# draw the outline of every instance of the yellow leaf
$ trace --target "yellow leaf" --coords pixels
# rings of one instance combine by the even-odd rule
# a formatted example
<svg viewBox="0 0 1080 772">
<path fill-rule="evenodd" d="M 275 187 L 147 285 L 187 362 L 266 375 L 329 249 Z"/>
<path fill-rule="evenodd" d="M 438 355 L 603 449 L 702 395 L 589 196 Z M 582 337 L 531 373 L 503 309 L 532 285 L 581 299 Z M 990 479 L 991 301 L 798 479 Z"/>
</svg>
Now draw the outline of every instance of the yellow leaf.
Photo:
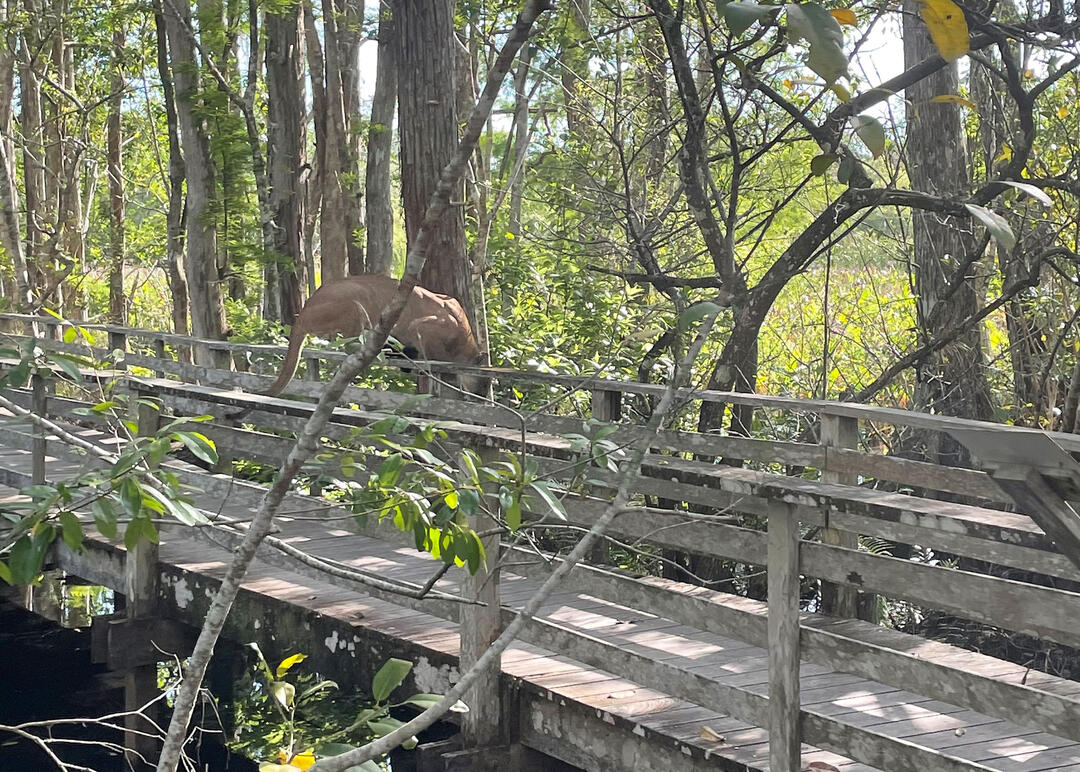
<svg viewBox="0 0 1080 772">
<path fill-rule="evenodd" d="M 840 25 L 857 26 L 857 19 L 855 13 L 849 9 L 834 9 L 829 12 L 836 20 Z"/>
<path fill-rule="evenodd" d="M 1011 160 L 1012 156 L 1012 149 L 1008 144 L 1003 145 L 1001 153 L 995 158 L 995 163 L 1003 161 L 1007 161 Z"/>
<path fill-rule="evenodd" d="M 930 101 L 937 103 L 952 103 L 964 106 L 977 111 L 977 107 L 972 101 L 955 94 L 947 94 L 933 97 Z"/>
<path fill-rule="evenodd" d="M 967 23 L 961 8 L 951 0 L 918 0 L 922 17 L 928 28 L 932 39 L 940 54 L 947 61 L 952 61 L 969 52 L 969 35 Z"/>
<path fill-rule="evenodd" d="M 293 766 L 297 767 L 301 770 L 306 770 L 313 766 L 316 762 L 316 760 L 312 748 L 295 755 L 289 762 Z"/>
<path fill-rule="evenodd" d="M 1062 119 L 1064 119 L 1068 117 L 1070 113 L 1067 107 L 1062 106 L 1058 108 L 1057 112 L 1057 116 Z"/>
</svg>

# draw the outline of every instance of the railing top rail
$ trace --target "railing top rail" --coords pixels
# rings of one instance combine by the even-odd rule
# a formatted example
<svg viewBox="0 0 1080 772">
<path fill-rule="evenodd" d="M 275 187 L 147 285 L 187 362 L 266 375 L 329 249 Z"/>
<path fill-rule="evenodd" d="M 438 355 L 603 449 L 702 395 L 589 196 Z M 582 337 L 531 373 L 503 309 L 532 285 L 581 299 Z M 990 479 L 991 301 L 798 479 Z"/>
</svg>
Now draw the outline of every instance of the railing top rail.
<svg viewBox="0 0 1080 772">
<path fill-rule="evenodd" d="M 1070 452 L 1080 453 L 1080 435 L 931 414 L 901 408 L 763 394 L 684 388 L 679 391 L 679 399 L 751 406 L 761 408 L 849 418 L 917 429 L 946 432 L 951 430 L 980 429 L 1008 434 L 1037 432 L 1045 435 Z M 497 367 L 482 367 L 442 362 L 427 362 L 425 366 L 436 372 L 468 373 L 494 378 L 550 384 L 579 390 L 612 391 L 633 394 L 659 396 L 666 390 L 663 385 L 620 380 L 594 375 L 564 375 Z M 71 322 L 85 328 L 147 338 L 152 338 L 183 345 L 205 345 L 213 349 L 271 354 L 284 352 L 285 346 L 276 344 L 259 344 L 209 340 L 185 335 L 106 324 Z M 303 357 L 317 357 L 330 361 L 339 361 L 347 355 L 341 351 L 305 346 Z M 61 324 L 58 320 L 48 317 L 6 313 L 0 315 L 0 319 Z"/>
</svg>

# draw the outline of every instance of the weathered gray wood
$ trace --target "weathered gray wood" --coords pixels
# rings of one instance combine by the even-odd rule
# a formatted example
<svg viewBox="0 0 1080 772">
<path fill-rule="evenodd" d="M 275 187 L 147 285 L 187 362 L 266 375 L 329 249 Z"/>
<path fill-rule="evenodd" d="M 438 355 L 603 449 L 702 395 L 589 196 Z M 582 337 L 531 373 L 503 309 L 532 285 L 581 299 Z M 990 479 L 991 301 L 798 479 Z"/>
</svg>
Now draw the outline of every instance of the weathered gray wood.
<svg viewBox="0 0 1080 772">
<path fill-rule="evenodd" d="M 989 676 L 1009 670 L 1023 672 L 1023 668 L 972 652 L 964 652 L 962 659 L 951 663 L 945 658 L 957 655 L 957 649 L 856 620 L 833 621 L 806 614 L 802 615 L 801 654 L 808 661 L 923 694 L 947 702 L 971 706 L 975 710 L 1080 741 L 1080 701 L 1023 684 L 1021 675 L 1008 682 Z M 592 567 L 578 566 L 567 580 L 567 589 L 596 596 L 627 607 L 654 614 L 763 647 L 768 646 L 766 606 L 758 601 L 653 577 L 630 578 Z M 554 567 L 545 563 L 525 565 L 526 552 L 517 551 L 514 571 L 542 581 Z M 1054 683 L 1070 683 L 1050 677 Z"/>
<path fill-rule="evenodd" d="M 499 559 L 500 555 L 500 536 L 496 533 L 483 539 L 486 558 L 475 574 L 466 574 L 462 581 L 462 594 L 467 598 L 479 601 L 484 605 L 463 607 L 461 613 L 461 629 L 460 660 L 463 673 L 473 667 L 502 631 L 502 609 L 499 589 L 500 581 Z M 464 698 L 471 710 L 462 716 L 462 731 L 466 745 L 470 747 L 492 746 L 507 740 L 507 727 L 502 708 L 499 685 L 501 666 L 501 658 L 494 662 L 476 681 Z M 478 532 L 490 530 L 496 523 L 489 515 L 481 511 L 469 516 L 469 526 Z M 481 457 L 488 457 L 492 455 L 489 449 Z"/>
<path fill-rule="evenodd" d="M 128 760 L 135 764 L 136 769 L 141 768 L 138 758 L 152 759 L 159 749 L 156 739 L 147 732 L 157 723 L 158 703 L 150 704 L 158 697 L 156 663 L 130 665 L 124 670 L 125 730 L 124 746 L 134 752 L 128 754 Z M 124 564 L 124 581 L 121 591 L 125 597 L 125 618 L 137 624 L 158 615 L 159 550 L 157 543 L 141 538 L 137 543 L 128 548 Z M 144 401 L 137 406 L 139 435 L 152 437 L 158 429 L 159 410 Z M 125 652 L 109 650 L 109 661 L 123 661 Z"/>
<path fill-rule="evenodd" d="M 523 631 L 523 640 L 555 650 L 643 685 L 700 705 L 729 713 L 735 717 L 762 726 L 768 721 L 768 699 L 744 688 L 728 685 L 698 674 L 624 650 L 605 641 L 579 634 L 545 620 L 537 620 Z M 929 769 L 942 772 L 990 772 L 993 768 L 922 748 L 915 744 L 886 736 L 872 729 L 845 724 L 804 709 L 801 714 L 804 740 L 818 747 L 838 752 L 848 757 L 893 772 L 924 772 Z"/>
<path fill-rule="evenodd" d="M 1080 594 L 998 578 L 809 542 L 802 546 L 802 571 L 808 575 L 933 607 L 977 621 L 1051 639 L 1067 645 L 1080 645 Z M 650 542 L 663 547 L 728 558 L 754 565 L 765 565 L 765 534 L 743 528 L 693 519 L 679 513 L 634 508 L 619 516 L 610 530 L 611 535 L 632 541 L 648 533 Z M 601 504 L 575 499 L 567 499 L 569 522 L 587 527 Z"/>
<path fill-rule="evenodd" d="M 898 752 L 900 759 L 897 763 L 883 764 L 882 769 L 898 769 L 915 768 L 912 764 L 917 763 L 928 769 L 939 769 L 962 768 L 949 766 L 951 760 L 947 757 L 940 756 L 934 757 L 920 757 L 916 759 L 911 755 L 914 751 L 900 744 Z M 868 748 L 867 753 L 885 753 L 885 757 L 892 763 L 893 743 L 883 749 L 874 742 L 873 746 Z M 192 553 L 193 562 L 203 563 L 206 559 L 203 553 L 195 549 Z M 304 600 L 310 596 L 310 592 L 297 591 L 295 597 L 298 602 L 310 602 Z M 636 663 L 630 663 L 633 668 L 634 674 L 629 676 L 640 682 L 636 675 L 642 668 L 632 666 Z M 659 678 L 666 678 L 670 673 L 666 671 L 655 674 Z M 842 734 L 847 730 L 834 730 L 828 727 L 828 731 Z M 196 591 L 196 597 L 201 598 L 201 591 Z M 221 485 L 227 485 L 227 481 L 221 481 Z M 968 768 L 980 768 L 976 766 Z M 667 693 L 671 692 L 665 689 Z"/>
<path fill-rule="evenodd" d="M 799 618 L 800 583 L 799 562 L 800 529 L 798 520 L 788 505 L 776 504 L 770 513 L 768 524 L 768 559 L 769 723 L 770 768 L 776 772 L 798 772 L 801 767 L 801 757 L 799 677 L 800 673 Z"/>
<path fill-rule="evenodd" d="M 994 471 L 993 476 L 1000 486 L 1051 536 L 1058 547 L 1076 566 L 1080 568 L 1080 515 L 1050 484 L 1040 471 L 1032 468 L 1008 467 Z"/>
<path fill-rule="evenodd" d="M 835 471 L 830 461 L 836 456 L 829 453 L 836 448 L 857 448 L 859 437 L 858 420 L 850 417 L 823 415 L 820 424 L 821 444 L 825 450 L 826 458 L 821 474 L 822 482 L 855 485 L 858 481 L 856 473 L 848 471 Z M 854 588 L 841 586 L 826 581 L 821 587 L 822 611 L 827 614 L 854 619 L 858 610 L 858 592 Z M 841 530 L 827 525 L 821 533 L 821 542 L 828 544 L 858 550 L 858 536 L 855 532 Z M 829 510 L 825 510 L 827 522 Z"/>
<path fill-rule="evenodd" d="M 920 413 L 904 409 L 819 400 L 807 400 L 739 392 L 721 392 L 686 388 L 679 391 L 680 399 L 750 405 L 757 407 L 849 417 L 879 423 L 936 431 L 971 428 L 983 428 L 1007 434 L 1014 428 L 998 424 Z M 531 372 L 520 372 L 502 368 L 467 367 L 449 363 L 429 363 L 435 372 L 458 372 L 519 381 L 560 385 L 574 389 L 599 388 L 631 394 L 660 395 L 665 387 L 659 385 L 591 378 L 583 382 L 580 377 Z M 175 344 L 201 344 L 220 350 L 233 350 L 284 355 L 284 347 L 276 345 L 233 343 L 225 341 L 206 341 L 189 336 L 109 325 L 83 324 L 85 328 L 122 332 L 130 336 L 150 340 L 158 339 Z M 1047 435 L 1071 452 L 1080 452 L 1080 436 L 1048 431 Z M 305 349 L 305 357 L 309 353 L 329 361 L 339 361 L 345 357 L 342 351 Z M 14 314 L 2 314 L 0 318 L 21 321 L 41 320 L 37 317 Z"/>
<path fill-rule="evenodd" d="M 33 460 L 32 475 L 33 484 L 37 485 L 46 483 L 46 435 L 43 429 L 33 427 L 32 456 Z M 32 401 L 31 411 L 39 417 L 48 417 L 46 377 L 43 373 L 39 372 L 31 375 Z"/>
</svg>

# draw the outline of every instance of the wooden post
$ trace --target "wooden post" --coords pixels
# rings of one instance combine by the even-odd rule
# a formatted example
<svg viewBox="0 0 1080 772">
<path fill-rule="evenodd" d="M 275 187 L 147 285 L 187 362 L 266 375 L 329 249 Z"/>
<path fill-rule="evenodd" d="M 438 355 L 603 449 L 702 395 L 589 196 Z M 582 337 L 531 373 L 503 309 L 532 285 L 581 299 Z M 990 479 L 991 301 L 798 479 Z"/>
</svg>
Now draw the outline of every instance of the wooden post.
<svg viewBox="0 0 1080 772">
<path fill-rule="evenodd" d="M 164 339 L 160 338 L 155 338 L 153 341 L 153 348 L 156 359 L 164 360 L 166 355 L 166 347 Z M 155 370 L 155 376 L 162 379 L 166 377 L 166 372 L 162 370 Z"/>
<path fill-rule="evenodd" d="M 153 764 L 159 751 L 159 743 L 152 725 L 159 723 L 157 705 L 148 709 L 145 716 L 136 713 L 158 696 L 156 663 L 132 667 L 124 673 L 125 710 L 130 714 L 125 717 L 125 733 L 124 744 L 128 752 L 126 756 L 133 769 L 144 769 Z M 132 620 L 153 617 L 157 610 L 158 582 L 158 545 L 147 540 L 141 540 L 126 552 L 124 581 L 125 619 Z M 139 435 L 153 437 L 159 425 L 160 411 L 140 401 L 137 408 Z"/>
<path fill-rule="evenodd" d="M 313 382 L 320 382 L 320 359 L 317 357 L 308 357 L 306 360 L 306 379 Z"/>
<path fill-rule="evenodd" d="M 822 471 L 822 482 L 850 485 L 857 485 L 857 474 L 850 472 L 842 472 L 829 469 L 829 448 L 858 448 L 858 420 L 850 417 L 822 414 L 821 419 L 821 444 L 826 455 L 826 464 Z M 822 613 L 852 619 L 858 616 L 858 592 L 856 588 L 822 581 Z M 827 527 L 821 533 L 822 543 L 858 550 L 858 534 Z"/>
<path fill-rule="evenodd" d="M 768 521 L 767 549 L 769 685 L 769 737 L 770 771 L 775 772 L 797 772 L 801 767 L 800 690 L 799 621 L 800 575 L 799 568 L 800 524 L 790 505 L 774 501 L 770 506 Z"/>
<path fill-rule="evenodd" d="M 607 423 L 615 423 L 621 419 L 622 392 L 604 389 L 594 389 L 591 393 L 591 410 L 593 419 Z M 590 560 L 594 565 L 607 565 L 610 561 L 609 547 L 606 540 L 600 538 L 593 547 Z"/>
<path fill-rule="evenodd" d="M 108 331 L 108 343 L 110 352 L 119 351 L 123 353 L 127 353 L 127 337 L 125 332 L 111 327 Z M 119 367 L 123 367 L 121 358 L 121 362 L 116 363 Z"/>
<path fill-rule="evenodd" d="M 460 621 L 460 670 L 463 674 L 472 666 L 497 638 L 502 629 L 498 566 L 500 551 L 500 536 L 496 534 L 483 539 L 487 560 L 473 576 L 467 574 L 461 588 L 465 597 L 480 601 L 485 605 L 462 605 Z M 478 679 L 463 698 L 470 710 L 462 716 L 462 733 L 466 747 L 481 747 L 497 745 L 505 741 L 500 691 L 501 657 Z M 488 515 L 480 512 L 469 518 L 469 525 L 478 532 L 492 528 L 496 524 Z M 495 454 L 490 448 L 481 451 L 481 458 L 488 460 Z"/>
<path fill-rule="evenodd" d="M 32 455 L 32 484 L 39 485 L 46 483 L 46 459 L 47 443 L 45 430 L 35 426 L 32 429 L 31 451 Z M 31 377 L 32 387 L 32 412 L 41 417 L 47 417 L 48 397 L 46 378 L 41 372 L 37 372 Z"/>
</svg>

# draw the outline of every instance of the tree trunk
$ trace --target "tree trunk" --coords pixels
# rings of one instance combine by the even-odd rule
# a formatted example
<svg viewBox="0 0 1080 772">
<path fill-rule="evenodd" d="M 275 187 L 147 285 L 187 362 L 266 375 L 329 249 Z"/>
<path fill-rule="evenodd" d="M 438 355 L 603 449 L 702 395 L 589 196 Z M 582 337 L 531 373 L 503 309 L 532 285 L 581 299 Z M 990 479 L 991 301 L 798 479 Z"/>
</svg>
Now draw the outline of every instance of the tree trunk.
<svg viewBox="0 0 1080 772">
<path fill-rule="evenodd" d="M 26 215 L 25 258 L 28 269 L 30 287 L 35 288 L 42 286 L 42 270 L 41 247 L 43 239 L 43 225 L 45 176 L 44 157 L 45 144 L 42 128 L 41 87 L 40 80 L 32 64 L 42 44 L 36 24 L 27 24 L 22 31 L 19 53 L 19 86 L 21 113 L 21 126 L 23 161 L 23 190 Z M 42 12 L 39 0 L 24 0 L 24 11 L 31 20 L 41 18 Z"/>
<path fill-rule="evenodd" d="M 393 118 L 397 100 L 397 80 L 395 26 L 390 0 L 381 0 L 378 33 L 378 53 L 376 76 L 368 136 L 367 163 L 365 172 L 366 202 L 366 268 L 368 272 L 390 276 L 393 264 L 393 209 L 390 186 L 390 162 Z"/>
<path fill-rule="evenodd" d="M 204 121 L 196 112 L 199 95 L 198 67 L 192 42 L 190 8 L 183 4 L 169 3 L 164 10 L 165 23 L 172 57 L 172 72 L 175 88 L 177 112 L 187 185 L 187 257 L 185 264 L 189 290 L 192 331 L 195 336 L 204 339 L 221 339 L 224 331 L 224 313 L 217 259 L 218 255 L 216 226 L 214 214 L 215 190 L 213 165 L 209 143 L 209 131 Z M 196 363 L 213 367 L 217 358 L 225 363 L 226 357 L 212 357 L 209 347 L 200 344 L 195 351 Z"/>
<path fill-rule="evenodd" d="M 398 64 L 400 71 L 413 74 L 408 81 L 400 79 L 398 88 L 401 179 L 407 241 L 412 245 L 442 170 L 450 160 L 458 141 L 458 123 L 455 109 L 453 16 L 451 0 L 395 0 L 394 6 L 398 37 Z M 421 274 L 421 285 L 456 298 L 465 306 L 471 322 L 476 320 L 469 289 L 470 270 L 467 263 L 462 207 L 462 188 L 459 183 L 451 201 L 459 205 L 447 211 L 436 231 L 430 257 Z"/>
<path fill-rule="evenodd" d="M 592 0 L 568 0 L 564 7 L 565 12 L 560 39 L 561 61 L 563 65 L 561 69 L 561 82 L 566 113 L 567 127 L 572 138 L 580 134 L 583 127 L 582 116 L 589 109 L 588 100 L 583 94 L 583 86 L 588 70 L 588 57 L 582 45 L 588 38 L 591 18 Z"/>
<path fill-rule="evenodd" d="M 361 235 L 364 225 L 364 197 L 359 174 L 363 138 L 360 129 L 365 121 L 360 109 L 359 80 L 359 50 L 362 39 L 364 12 L 364 0 L 335 0 L 338 11 L 336 29 L 339 54 L 337 60 L 340 71 L 344 125 L 344 154 L 342 162 L 345 173 L 343 183 L 346 200 L 345 206 L 348 259 L 348 271 L 351 276 L 363 273 L 365 268 L 364 243 Z"/>
<path fill-rule="evenodd" d="M 14 272 L 13 281 L 9 281 L 6 274 L 0 279 L 0 290 L 4 297 L 12 298 L 14 310 L 28 314 L 32 307 L 30 280 L 24 252 L 19 217 L 19 211 L 13 117 L 15 85 L 15 53 L 18 49 L 18 38 L 14 30 L 5 33 L 3 43 L 0 47 L 0 243 L 11 258 Z M 0 3 L 0 21 L 7 26 L 14 12 L 17 16 L 18 10 L 10 5 L 13 0 Z"/>
<path fill-rule="evenodd" d="M 166 265 L 169 285 L 172 297 L 172 319 L 174 332 L 181 335 L 188 335 L 188 289 L 183 267 L 185 219 L 183 188 L 185 171 L 179 138 L 179 123 L 176 110 L 175 93 L 169 63 L 167 36 L 161 0 L 154 0 L 154 7 L 158 73 L 161 80 L 167 123 L 169 151 L 168 176 L 166 187 L 168 191 Z M 186 360 L 190 358 L 190 350 L 181 347 L 180 356 Z"/>
<path fill-rule="evenodd" d="M 124 27 L 117 21 L 117 26 L 113 33 L 113 71 L 110 84 L 107 124 L 107 171 L 110 207 L 109 321 L 121 325 L 126 322 L 126 301 L 124 289 L 125 242 L 125 201 L 122 158 L 122 97 L 125 84 L 123 68 L 123 54 L 125 42 Z"/>
<path fill-rule="evenodd" d="M 953 62 L 904 90 L 907 109 L 906 150 L 911 188 L 942 196 L 964 196 L 969 186 L 965 137 L 960 106 L 949 102 L 931 102 L 933 96 L 958 93 L 957 65 Z M 980 302 L 971 268 L 962 276 L 955 275 L 975 246 L 969 224 L 946 221 L 939 214 L 915 211 L 912 216 L 913 234 L 913 269 L 920 343 L 936 337 L 977 311 Z M 993 411 L 979 329 L 971 329 L 944 348 L 917 370 L 917 404 L 938 413 L 984 420 L 992 418 Z M 938 53 L 918 15 L 915 0 L 905 1 L 903 34 L 905 67 L 910 67 Z M 943 463 L 961 464 L 966 462 L 959 444 L 943 438 L 938 447 L 927 448 L 931 459 Z"/>
<path fill-rule="evenodd" d="M 346 185 L 343 178 L 347 168 L 345 162 L 347 155 L 345 115 L 340 56 L 337 29 L 339 17 L 333 0 L 323 0 L 323 15 L 324 45 L 322 50 L 325 69 L 323 152 L 319 155 L 325 166 L 320 176 L 322 185 L 322 209 L 320 225 L 322 277 L 324 282 L 347 276 L 349 263 L 349 245 L 351 241 Z"/>
<path fill-rule="evenodd" d="M 277 300 L 274 304 L 279 312 L 279 321 L 292 323 L 302 304 L 299 270 L 302 274 L 303 254 L 301 246 L 302 210 L 299 183 L 300 170 L 304 162 L 305 136 L 303 121 L 304 109 L 304 92 L 301 44 L 301 5 L 295 2 L 291 7 L 283 8 L 281 13 L 267 13 L 265 24 L 266 33 L 267 123 L 267 153 L 269 164 L 270 208 L 272 215 L 274 261 L 267 266 L 276 278 Z"/>
<path fill-rule="evenodd" d="M 305 211 L 304 232 L 305 258 L 308 263 L 308 293 L 314 292 L 316 285 L 316 272 L 314 256 L 315 232 L 321 225 L 325 174 L 327 103 L 323 50 L 318 34 L 311 0 L 303 0 L 304 30 L 308 67 L 312 88 L 312 112 L 315 136 L 314 153 L 310 172 L 305 179 Z M 322 247 L 320 242 L 320 260 L 322 253 Z M 325 281 L 324 273 L 321 278 Z"/>
</svg>

